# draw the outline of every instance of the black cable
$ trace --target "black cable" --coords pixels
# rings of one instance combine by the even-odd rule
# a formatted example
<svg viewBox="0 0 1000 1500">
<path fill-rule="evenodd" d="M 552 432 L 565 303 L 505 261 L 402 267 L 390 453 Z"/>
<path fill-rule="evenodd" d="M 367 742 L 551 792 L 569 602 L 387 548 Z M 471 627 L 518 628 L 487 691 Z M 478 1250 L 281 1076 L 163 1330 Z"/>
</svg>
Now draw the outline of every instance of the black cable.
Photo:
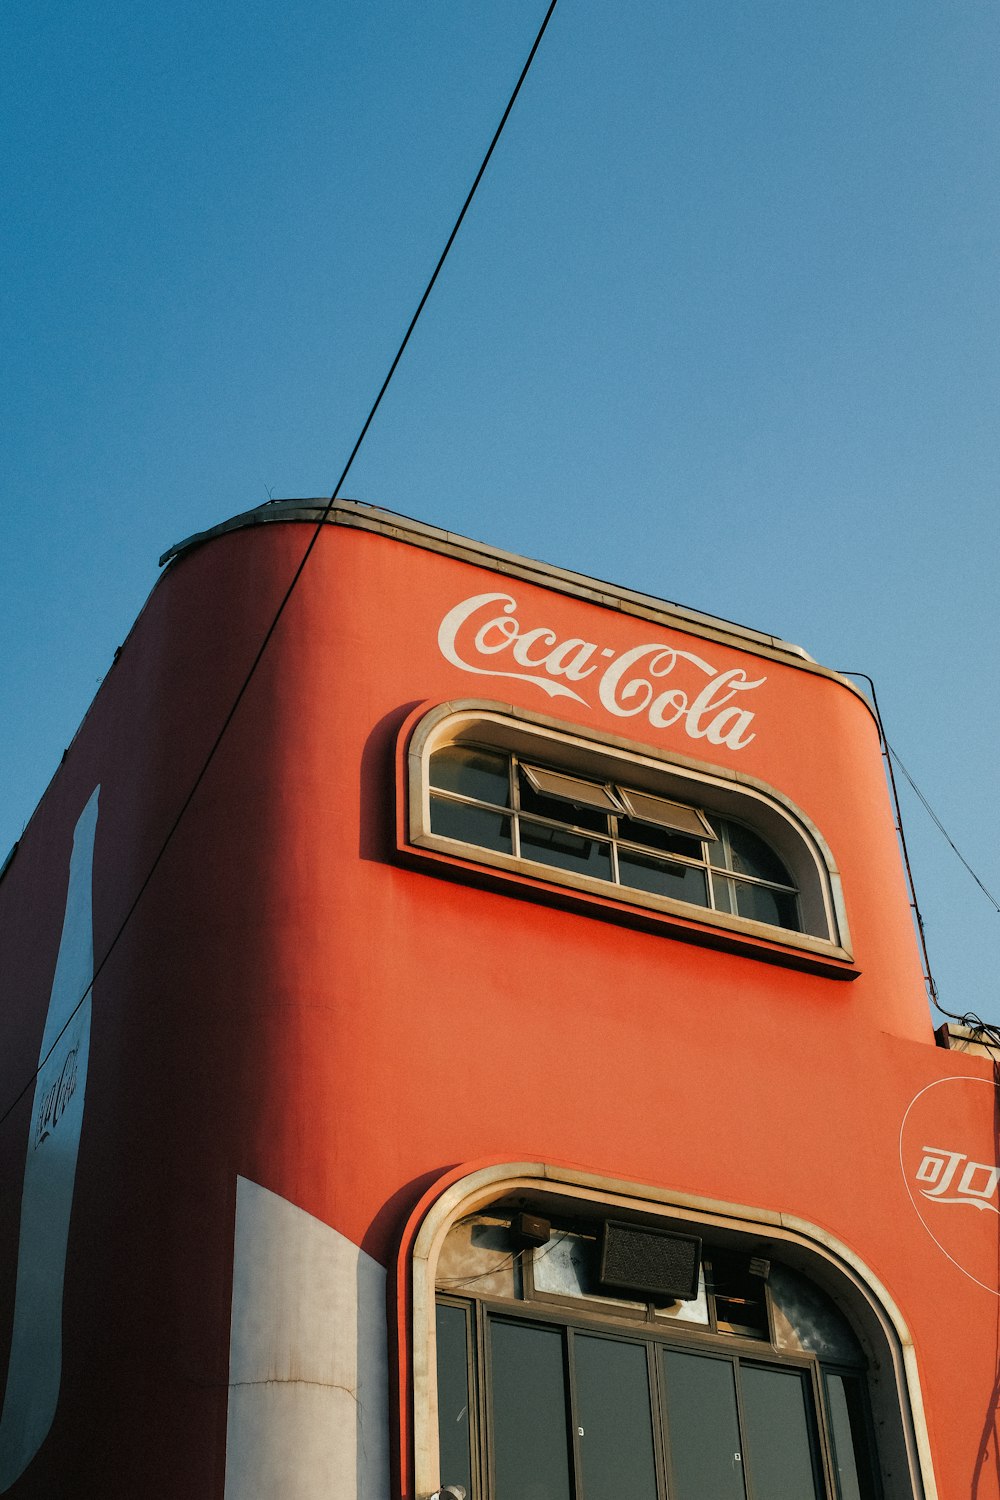
<svg viewBox="0 0 1000 1500">
<path fill-rule="evenodd" d="M 938 1011 L 948 1019 L 965 1027 L 988 1045 L 1000 1051 L 1000 1027 L 986 1022 L 975 1012 L 968 1011 L 960 1015 L 945 1008 L 940 1002 L 930 966 L 923 921 L 918 905 L 902 822 L 902 814 L 892 764 L 894 760 L 930 816 L 960 860 L 995 907 L 998 903 L 958 849 L 888 741 L 885 734 L 873 680 L 865 672 L 845 672 L 840 675 L 861 678 L 869 684 L 875 716 L 895 807 L 896 827 L 900 840 L 911 897 L 910 903 L 915 915 L 923 954 L 925 977 L 931 1002 Z M 1000 1079 L 1000 1062 L 994 1056 L 994 1069 Z"/>
<path fill-rule="evenodd" d="M 893 747 L 886 742 L 886 748 L 930 817 L 962 864 L 999 914 L 1000 912 L 1000 903 L 984 883 L 955 844 L 947 830 L 910 774 Z"/>
<path fill-rule="evenodd" d="M 464 219 L 532 63 L 557 2 L 551 0 L 538 32 L 507 105 L 449 237 L 422 296 L 384 381 L 318 524 L 300 570 L 309 554 L 323 524 L 337 498 L 411 336 Z"/>
<path fill-rule="evenodd" d="M 86 999 L 115 949 L 150 883 L 207 773 L 254 677 L 315 547 L 405 350 L 455 239 L 509 117 L 558 1 L 550 0 L 547 10 L 503 114 L 449 236 L 372 406 L 285 592 L 216 737 L 135 895 L 84 992 L 32 1075 L 0 1117 L 0 1126 L 6 1121 L 34 1083 Z"/>
<path fill-rule="evenodd" d="M 895 813 L 896 829 L 899 838 L 910 895 L 910 904 L 917 926 L 923 959 L 924 976 L 931 1002 L 942 1014 L 949 1015 L 939 1003 L 937 989 L 931 969 L 923 920 L 917 900 L 912 870 L 903 826 L 901 808 L 887 740 L 879 707 L 874 682 L 867 673 L 855 671 L 841 671 L 840 675 L 860 678 L 868 683 L 871 693 L 873 709 L 889 780 Z"/>
<path fill-rule="evenodd" d="M 890 784 L 896 817 L 896 828 L 900 841 L 910 893 L 910 904 L 915 915 L 923 957 L 925 979 L 932 1004 L 943 1015 L 977 1033 L 990 1044 L 1000 1049 L 1000 1028 L 984 1021 L 975 1012 L 969 1011 L 961 1015 L 947 1010 L 940 1002 L 930 965 L 923 920 L 917 901 L 911 866 L 903 828 L 901 808 L 892 763 L 896 762 L 931 817 L 976 882 L 996 907 L 996 901 L 957 848 L 887 740 L 872 678 L 865 673 L 854 671 L 842 671 L 840 675 L 864 679 L 870 687 L 875 717 Z"/>
</svg>

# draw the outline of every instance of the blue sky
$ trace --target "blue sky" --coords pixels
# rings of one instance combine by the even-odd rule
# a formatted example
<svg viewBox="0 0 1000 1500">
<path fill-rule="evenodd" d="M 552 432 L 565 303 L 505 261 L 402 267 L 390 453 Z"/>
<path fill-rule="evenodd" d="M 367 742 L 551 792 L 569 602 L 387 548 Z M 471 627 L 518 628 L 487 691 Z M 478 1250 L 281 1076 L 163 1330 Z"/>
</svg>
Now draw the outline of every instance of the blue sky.
<svg viewBox="0 0 1000 1500">
<path fill-rule="evenodd" d="M 786 636 L 831 666 L 874 677 L 891 742 L 986 885 L 1000 895 L 997 500 L 1000 321 L 997 289 L 1000 15 L 986 0 L 833 0 L 822 6 L 787 0 L 562 0 L 462 233 L 346 486 L 347 495 Z M 4 745 L 0 768 L 0 845 L 18 837 L 174 541 L 273 496 L 330 492 L 452 223 L 546 8 L 540 0 L 352 0 L 73 7 L 60 0 L 8 0 L 2 17 L 2 147 L 9 200 L 2 266 L 4 546 L 0 550 Z M 1000 1020 L 1000 919 L 903 785 L 904 814 L 937 982 L 946 1006 Z"/>
</svg>

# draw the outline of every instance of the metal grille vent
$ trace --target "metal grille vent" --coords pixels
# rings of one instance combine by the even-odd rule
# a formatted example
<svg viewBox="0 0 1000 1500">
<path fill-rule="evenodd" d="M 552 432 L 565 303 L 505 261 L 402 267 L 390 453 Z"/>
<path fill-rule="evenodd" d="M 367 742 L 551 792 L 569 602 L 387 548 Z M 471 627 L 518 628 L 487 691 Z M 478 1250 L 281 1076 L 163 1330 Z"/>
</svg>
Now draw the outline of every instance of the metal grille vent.
<svg viewBox="0 0 1000 1500">
<path fill-rule="evenodd" d="M 600 1281 L 605 1287 L 638 1292 L 654 1300 L 692 1300 L 697 1296 L 701 1255 L 701 1239 L 693 1235 L 677 1234 L 618 1221 L 605 1221 L 601 1246 Z"/>
</svg>

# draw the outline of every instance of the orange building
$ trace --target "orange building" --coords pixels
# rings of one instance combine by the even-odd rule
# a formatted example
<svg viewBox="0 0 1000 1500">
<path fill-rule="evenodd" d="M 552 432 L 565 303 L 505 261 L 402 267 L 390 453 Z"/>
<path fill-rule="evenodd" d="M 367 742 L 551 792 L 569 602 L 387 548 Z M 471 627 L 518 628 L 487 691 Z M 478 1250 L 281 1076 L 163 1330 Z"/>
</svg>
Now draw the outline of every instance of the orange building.
<svg viewBox="0 0 1000 1500">
<path fill-rule="evenodd" d="M 998 1095 L 990 1057 L 935 1044 L 871 706 L 852 684 L 781 640 L 351 502 L 338 502 L 202 781 L 195 783 L 324 508 L 320 501 L 266 505 L 177 547 L 0 881 L 0 1105 L 14 1105 L 0 1130 L 0 1494 L 213 1500 L 423 1500 L 438 1492 L 485 1500 L 911 1500 L 998 1500 Z"/>
</svg>

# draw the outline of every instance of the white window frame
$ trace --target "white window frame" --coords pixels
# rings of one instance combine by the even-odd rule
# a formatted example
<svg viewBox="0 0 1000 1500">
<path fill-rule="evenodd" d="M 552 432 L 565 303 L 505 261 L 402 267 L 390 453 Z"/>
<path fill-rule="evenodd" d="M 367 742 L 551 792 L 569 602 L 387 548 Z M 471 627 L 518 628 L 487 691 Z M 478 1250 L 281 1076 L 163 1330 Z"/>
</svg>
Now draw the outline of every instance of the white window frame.
<svg viewBox="0 0 1000 1500">
<path fill-rule="evenodd" d="M 610 906 L 639 908 L 703 927 L 759 940 L 795 953 L 853 963 L 853 955 L 839 873 L 828 844 L 808 816 L 777 789 L 747 774 L 666 753 L 617 737 L 605 738 L 543 716 L 478 699 L 442 704 L 427 712 L 413 730 L 407 753 L 408 809 L 407 832 L 410 845 L 472 864 L 518 874 L 535 883 L 566 888 L 599 897 Z M 629 887 L 449 838 L 431 831 L 429 759 L 437 750 L 454 743 L 484 746 L 535 759 L 597 782 L 620 783 L 694 808 L 748 825 L 763 838 L 788 868 L 798 892 L 802 932 Z"/>
</svg>

